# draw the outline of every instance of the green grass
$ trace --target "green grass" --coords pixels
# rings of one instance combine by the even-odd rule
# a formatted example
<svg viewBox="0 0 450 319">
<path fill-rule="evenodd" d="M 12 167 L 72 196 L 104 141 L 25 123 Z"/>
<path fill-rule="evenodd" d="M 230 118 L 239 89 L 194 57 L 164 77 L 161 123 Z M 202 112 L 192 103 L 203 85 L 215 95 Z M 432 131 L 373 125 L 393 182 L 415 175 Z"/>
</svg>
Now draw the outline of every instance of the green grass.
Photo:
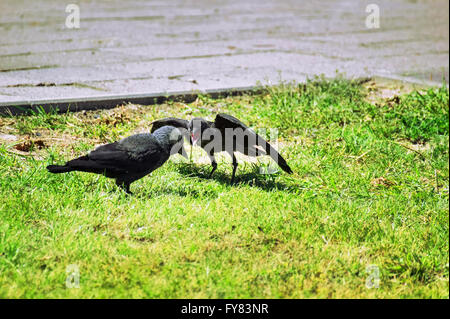
<svg viewBox="0 0 450 319">
<path fill-rule="evenodd" d="M 212 100 L 204 96 L 190 104 L 175 103 L 153 106 L 130 105 L 106 111 L 59 114 L 39 111 L 32 115 L 0 118 L 0 132 L 17 135 L 23 140 L 12 142 L 0 141 L 0 298 L 132 297 L 142 298 L 449 298 L 449 92 L 445 86 L 408 94 L 371 104 L 365 99 L 369 92 L 360 84 L 338 78 L 334 80 L 317 79 L 301 85 L 285 85 L 270 89 L 265 94 Z M 60 162 L 85 153 L 100 143 L 111 142 L 148 126 L 153 119 L 169 116 L 185 117 L 204 116 L 212 119 L 216 112 L 228 112 L 255 128 L 279 128 L 279 148 L 296 174 L 259 175 L 257 163 L 241 163 L 238 170 L 238 185 L 230 185 L 231 166 L 229 158 L 220 159 L 218 171 L 212 179 L 207 178 L 210 168 L 206 161 L 196 160 L 204 155 L 200 149 L 194 149 L 194 163 L 176 157 L 152 174 L 132 184 L 133 196 L 127 196 L 105 177 L 86 173 L 49 174 L 44 167 L 50 163 Z M 78 265 L 81 287 L 70 289 L 65 286 L 68 265 Z M 380 272 L 379 288 L 366 288 L 370 274 L 365 271 L 369 265 L 376 265 Z M 13 146 L 29 140 L 29 152 L 19 152 Z"/>
</svg>

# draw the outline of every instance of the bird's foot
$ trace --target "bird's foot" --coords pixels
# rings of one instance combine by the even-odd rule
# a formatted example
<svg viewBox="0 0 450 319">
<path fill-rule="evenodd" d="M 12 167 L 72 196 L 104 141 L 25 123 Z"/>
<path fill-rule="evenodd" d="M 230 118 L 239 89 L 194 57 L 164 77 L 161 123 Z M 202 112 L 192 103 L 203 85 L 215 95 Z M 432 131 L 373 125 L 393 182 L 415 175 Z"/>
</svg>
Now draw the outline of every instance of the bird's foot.
<svg viewBox="0 0 450 319">
<path fill-rule="evenodd" d="M 235 161 L 235 157 L 233 157 L 233 169 L 231 181 L 231 184 L 234 184 L 235 180 L 235 178 L 237 167 L 238 165 L 236 159 Z"/>
<path fill-rule="evenodd" d="M 134 195 L 133 194 L 130 190 L 130 184 L 122 183 L 117 183 L 117 184 L 121 190 L 122 189 L 126 194 L 130 195 Z"/>
<path fill-rule="evenodd" d="M 230 183 L 232 185 L 236 184 L 236 180 L 235 173 L 233 173 L 231 178 Z"/>
</svg>

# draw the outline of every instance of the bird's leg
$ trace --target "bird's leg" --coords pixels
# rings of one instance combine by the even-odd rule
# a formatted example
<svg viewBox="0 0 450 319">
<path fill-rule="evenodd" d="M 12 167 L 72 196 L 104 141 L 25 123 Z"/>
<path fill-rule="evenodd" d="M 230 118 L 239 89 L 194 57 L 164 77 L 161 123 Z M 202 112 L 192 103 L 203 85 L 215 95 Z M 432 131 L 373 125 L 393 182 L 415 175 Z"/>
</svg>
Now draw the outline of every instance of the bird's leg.
<svg viewBox="0 0 450 319">
<path fill-rule="evenodd" d="M 208 154 L 209 157 L 211 161 L 212 169 L 209 175 L 209 178 L 211 178 L 214 172 L 217 168 L 217 164 L 215 159 L 214 154 Z"/>
<path fill-rule="evenodd" d="M 238 164 L 237 160 L 233 152 L 232 157 L 233 161 L 232 166 L 233 164 L 233 170 L 232 174 L 231 183 L 232 184 L 234 183 L 235 175 Z"/>
<path fill-rule="evenodd" d="M 116 181 L 116 184 L 128 194 L 130 194 L 131 196 L 132 192 L 130 190 L 130 183 L 128 182 L 120 181 Z"/>
<path fill-rule="evenodd" d="M 128 183 L 125 185 L 125 189 L 126 193 L 131 195 L 132 193 L 130 190 L 130 183 Z"/>
</svg>

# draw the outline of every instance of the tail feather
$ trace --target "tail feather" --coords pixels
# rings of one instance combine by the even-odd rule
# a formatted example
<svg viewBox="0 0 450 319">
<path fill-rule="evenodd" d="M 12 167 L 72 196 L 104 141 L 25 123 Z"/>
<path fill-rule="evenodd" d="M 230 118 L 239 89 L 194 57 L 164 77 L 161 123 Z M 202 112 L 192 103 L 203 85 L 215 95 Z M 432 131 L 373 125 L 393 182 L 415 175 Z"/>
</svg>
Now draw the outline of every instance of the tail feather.
<svg viewBox="0 0 450 319">
<path fill-rule="evenodd" d="M 102 174 L 109 170 L 116 171 L 120 171 L 120 169 L 113 164 L 105 162 L 100 159 L 99 161 L 92 160 L 87 156 L 83 156 L 69 161 L 64 165 L 51 165 L 47 166 L 48 172 L 57 173 L 62 173 L 74 171 L 78 171 L 89 172 L 93 173 Z"/>
<path fill-rule="evenodd" d="M 52 173 L 63 173 L 73 171 L 73 168 L 68 166 L 54 165 L 49 165 L 48 167 L 47 165 L 47 170 Z"/>
<path fill-rule="evenodd" d="M 277 163 L 282 170 L 289 174 L 293 173 L 292 169 L 290 168 L 285 160 L 268 142 L 263 139 L 258 135 L 258 145 L 265 145 L 265 149 L 267 154 Z"/>
</svg>

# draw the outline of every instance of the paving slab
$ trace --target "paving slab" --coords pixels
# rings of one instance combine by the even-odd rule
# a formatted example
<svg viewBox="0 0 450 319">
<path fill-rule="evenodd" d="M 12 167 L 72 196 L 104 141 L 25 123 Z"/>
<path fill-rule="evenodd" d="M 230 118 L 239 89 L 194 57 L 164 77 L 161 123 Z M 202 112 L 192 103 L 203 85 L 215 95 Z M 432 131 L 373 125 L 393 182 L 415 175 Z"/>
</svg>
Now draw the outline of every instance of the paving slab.
<svg viewBox="0 0 450 319">
<path fill-rule="evenodd" d="M 104 98 L 115 102 L 114 97 L 167 95 L 174 92 L 206 92 L 223 91 L 230 88 L 246 88 L 262 84 L 275 84 L 281 81 L 303 81 L 316 75 L 334 76 L 339 72 L 350 78 L 375 76 L 430 85 L 438 85 L 449 78 L 449 2 L 445 0 L 423 1 L 417 0 L 375 1 L 333 0 L 311 1 L 279 0 L 258 1 L 254 0 L 192 1 L 97 0 L 69 1 L 80 7 L 80 29 L 68 29 L 65 24 L 67 3 L 57 0 L 1 0 L 0 5 L 0 106 L 36 104 L 52 101 L 100 100 Z M 380 10 L 380 27 L 371 29 L 366 26 L 367 6 L 374 2 Z"/>
</svg>

